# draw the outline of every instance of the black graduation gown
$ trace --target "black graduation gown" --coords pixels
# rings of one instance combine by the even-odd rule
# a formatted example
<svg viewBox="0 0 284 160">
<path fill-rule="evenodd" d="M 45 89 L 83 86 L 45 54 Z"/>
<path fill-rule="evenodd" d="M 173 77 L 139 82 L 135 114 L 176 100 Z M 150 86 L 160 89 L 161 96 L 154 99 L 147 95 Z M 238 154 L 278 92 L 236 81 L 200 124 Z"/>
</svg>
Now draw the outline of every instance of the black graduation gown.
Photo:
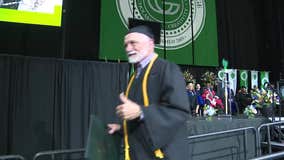
<svg viewBox="0 0 284 160">
<path fill-rule="evenodd" d="M 195 112 L 197 105 L 197 96 L 195 92 L 191 91 L 189 92 L 191 93 L 188 93 L 189 104 L 190 104 L 189 108 L 191 112 L 191 114 L 195 114 Z"/>
<path fill-rule="evenodd" d="M 135 79 L 130 89 L 128 98 L 140 105 L 144 114 L 143 120 L 137 119 L 128 122 L 127 121 L 131 160 L 154 160 L 154 150 L 159 148 L 163 151 L 166 160 L 184 160 L 188 159 L 188 151 L 189 153 L 188 144 L 186 138 L 188 136 L 186 124 L 189 114 L 189 103 L 185 87 L 185 83 L 181 71 L 177 65 L 158 58 L 153 65 L 148 78 L 148 84 L 147 88 L 149 100 L 149 106 L 144 108 L 143 104 L 142 87 L 142 82 L 147 65 L 139 76 L 140 77 Z"/>
</svg>

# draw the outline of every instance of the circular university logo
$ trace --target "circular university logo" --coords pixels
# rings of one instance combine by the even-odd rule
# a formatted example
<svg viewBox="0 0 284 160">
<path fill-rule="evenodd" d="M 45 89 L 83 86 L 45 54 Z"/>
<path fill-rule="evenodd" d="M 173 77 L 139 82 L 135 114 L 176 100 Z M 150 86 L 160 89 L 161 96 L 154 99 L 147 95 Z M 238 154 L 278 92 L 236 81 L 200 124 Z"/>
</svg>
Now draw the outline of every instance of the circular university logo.
<svg viewBox="0 0 284 160">
<path fill-rule="evenodd" d="M 133 17 L 133 13 L 135 18 L 159 22 L 164 25 L 163 18 L 164 20 L 163 14 L 165 13 L 166 20 L 164 28 L 161 32 L 161 43 L 155 46 L 158 48 L 163 48 L 165 41 L 167 49 L 172 50 L 181 48 L 186 46 L 192 42 L 192 29 L 194 40 L 198 37 L 204 26 L 205 19 L 206 13 L 205 4 L 205 0 L 192 0 L 192 4 L 190 4 L 190 0 L 167 0 L 165 3 L 165 12 L 163 9 L 163 1 L 159 0 L 116 0 L 116 6 L 123 23 L 127 28 L 128 18 Z M 166 41 L 164 38 L 164 33 L 166 36 Z M 193 13 L 191 17 L 191 12 Z"/>
<path fill-rule="evenodd" d="M 243 81 L 247 80 L 248 76 L 247 72 L 241 72 L 241 75 L 240 76 Z"/>
<path fill-rule="evenodd" d="M 219 72 L 218 70 L 218 77 L 220 80 L 224 80 L 225 75 L 225 71 L 224 70 L 220 70 Z"/>
<path fill-rule="evenodd" d="M 262 85 L 263 85 L 267 82 L 269 82 L 267 77 L 264 77 L 261 81 Z"/>
</svg>

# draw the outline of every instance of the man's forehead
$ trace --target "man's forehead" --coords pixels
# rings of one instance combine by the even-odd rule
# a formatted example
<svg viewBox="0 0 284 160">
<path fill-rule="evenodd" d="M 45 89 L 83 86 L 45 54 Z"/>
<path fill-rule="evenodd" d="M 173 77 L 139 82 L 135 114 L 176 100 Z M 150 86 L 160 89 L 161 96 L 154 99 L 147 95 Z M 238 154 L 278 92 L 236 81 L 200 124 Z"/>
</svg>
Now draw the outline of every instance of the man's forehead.
<svg viewBox="0 0 284 160">
<path fill-rule="evenodd" d="M 126 35 L 124 39 L 125 41 L 132 40 L 142 41 L 143 40 L 149 40 L 151 39 L 147 36 L 141 33 L 135 32 L 131 33 L 130 33 Z"/>
</svg>

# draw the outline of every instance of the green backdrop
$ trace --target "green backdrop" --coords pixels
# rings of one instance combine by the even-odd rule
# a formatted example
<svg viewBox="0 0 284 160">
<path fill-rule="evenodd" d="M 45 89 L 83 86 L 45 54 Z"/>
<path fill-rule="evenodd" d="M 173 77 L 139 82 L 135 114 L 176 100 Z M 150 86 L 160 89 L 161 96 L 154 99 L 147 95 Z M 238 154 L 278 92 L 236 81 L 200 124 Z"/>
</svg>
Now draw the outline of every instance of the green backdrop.
<svg viewBox="0 0 284 160">
<path fill-rule="evenodd" d="M 190 5 L 190 0 L 165 0 L 165 13 L 163 10 L 163 1 L 153 0 L 145 0 L 147 1 L 139 0 L 123 0 L 125 1 L 118 0 L 114 1 L 101 1 L 100 34 L 100 59 L 117 60 L 127 60 L 124 52 L 123 43 L 124 36 L 127 31 L 127 20 L 131 17 L 153 21 L 160 22 L 164 25 L 163 20 L 165 14 L 166 23 L 161 32 L 161 44 L 156 45 L 156 51 L 160 56 L 165 58 L 178 64 L 183 64 L 205 66 L 218 66 L 218 49 L 217 36 L 216 15 L 215 0 L 206 1 L 204 0 L 193 0 L 192 7 Z M 164 30 L 166 34 L 166 51 L 164 51 L 164 34 L 163 35 Z M 194 40 L 192 45 L 192 27 L 193 25 Z M 191 7 L 193 13 L 191 17 Z M 133 2 L 134 4 L 134 13 L 133 10 Z M 192 47 L 192 46 L 194 46 L 194 53 Z"/>
</svg>

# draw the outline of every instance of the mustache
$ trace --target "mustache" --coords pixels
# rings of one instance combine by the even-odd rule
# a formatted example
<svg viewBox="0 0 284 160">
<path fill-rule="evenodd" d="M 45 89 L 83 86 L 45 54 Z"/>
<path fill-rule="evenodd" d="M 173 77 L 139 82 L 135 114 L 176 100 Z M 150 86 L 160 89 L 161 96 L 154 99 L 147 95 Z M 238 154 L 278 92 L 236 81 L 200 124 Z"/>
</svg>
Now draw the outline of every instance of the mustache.
<svg viewBox="0 0 284 160">
<path fill-rule="evenodd" d="M 128 56 L 139 53 L 135 51 L 130 51 L 128 52 L 127 53 Z"/>
</svg>

